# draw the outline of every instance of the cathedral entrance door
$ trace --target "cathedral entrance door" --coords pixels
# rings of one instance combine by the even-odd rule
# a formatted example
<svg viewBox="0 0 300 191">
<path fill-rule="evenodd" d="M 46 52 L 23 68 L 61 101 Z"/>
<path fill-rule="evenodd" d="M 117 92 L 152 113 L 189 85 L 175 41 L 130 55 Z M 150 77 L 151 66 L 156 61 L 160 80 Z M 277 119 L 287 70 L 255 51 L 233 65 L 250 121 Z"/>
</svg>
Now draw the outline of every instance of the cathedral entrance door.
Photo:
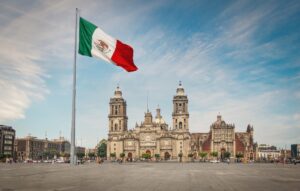
<svg viewBox="0 0 300 191">
<path fill-rule="evenodd" d="M 225 148 L 222 148 L 221 151 L 221 160 L 223 161 L 225 158 L 225 150 L 226 152 Z"/>
<path fill-rule="evenodd" d="M 132 162 L 130 161 L 132 161 L 132 153 L 130 151 L 128 154 L 128 161 Z"/>
<path fill-rule="evenodd" d="M 165 160 L 169 160 L 170 158 L 170 154 L 167 152 L 165 152 L 164 157 Z"/>
<path fill-rule="evenodd" d="M 151 152 L 152 151 L 148 150 L 147 149 L 146 154 L 149 154 L 151 157 Z"/>
</svg>

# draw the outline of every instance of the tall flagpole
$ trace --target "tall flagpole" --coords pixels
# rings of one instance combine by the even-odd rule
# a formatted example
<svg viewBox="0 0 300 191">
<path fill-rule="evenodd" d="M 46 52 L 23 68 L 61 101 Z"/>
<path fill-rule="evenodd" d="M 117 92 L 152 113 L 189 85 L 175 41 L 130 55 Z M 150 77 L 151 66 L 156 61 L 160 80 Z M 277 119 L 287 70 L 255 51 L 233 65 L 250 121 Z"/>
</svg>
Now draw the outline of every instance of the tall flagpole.
<svg viewBox="0 0 300 191">
<path fill-rule="evenodd" d="M 78 18 L 78 8 L 76 8 L 75 33 L 75 41 L 74 52 L 74 56 L 73 75 L 73 89 L 72 108 L 72 117 L 71 136 L 71 145 L 70 160 L 70 164 L 72 165 L 76 165 L 77 162 L 76 157 L 76 152 L 75 139 L 75 135 L 76 109 L 76 71 L 77 53 L 77 42 Z"/>
</svg>

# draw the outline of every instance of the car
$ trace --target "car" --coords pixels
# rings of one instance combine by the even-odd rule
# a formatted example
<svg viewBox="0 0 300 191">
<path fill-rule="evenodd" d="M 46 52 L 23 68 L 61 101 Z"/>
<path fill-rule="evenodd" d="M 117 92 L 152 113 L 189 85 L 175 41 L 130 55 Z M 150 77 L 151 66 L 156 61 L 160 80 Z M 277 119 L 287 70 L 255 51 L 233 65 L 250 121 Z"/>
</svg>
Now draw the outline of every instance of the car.
<svg viewBox="0 0 300 191">
<path fill-rule="evenodd" d="M 55 161 L 57 162 L 55 163 L 65 163 L 65 161 L 60 159 Z"/>
<path fill-rule="evenodd" d="M 300 160 L 294 159 L 293 158 L 292 163 L 296 165 L 298 163 L 300 163 Z"/>
<path fill-rule="evenodd" d="M 210 163 L 219 163 L 220 161 L 215 159 L 213 160 L 211 160 Z"/>
<path fill-rule="evenodd" d="M 27 159 L 29 160 L 25 160 L 24 163 L 33 163 L 33 160 Z"/>
</svg>

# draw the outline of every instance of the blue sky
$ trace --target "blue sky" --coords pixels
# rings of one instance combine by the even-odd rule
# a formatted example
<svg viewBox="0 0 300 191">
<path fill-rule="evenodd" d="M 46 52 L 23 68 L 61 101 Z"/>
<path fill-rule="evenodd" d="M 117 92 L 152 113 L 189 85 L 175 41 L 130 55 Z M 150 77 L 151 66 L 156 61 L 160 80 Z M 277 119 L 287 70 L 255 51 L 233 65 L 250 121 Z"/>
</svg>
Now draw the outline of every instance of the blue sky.
<svg viewBox="0 0 300 191">
<path fill-rule="evenodd" d="M 283 147 L 292 143 L 300 143 L 300 1 L 150 1 L 59 1 L 0 1 L 0 89 L 0 123 L 13 126 L 17 131 L 17 136 L 22 137 L 30 134 L 42 138 L 47 134 L 48 138 L 58 138 L 60 130 L 62 135 L 69 139 L 71 123 L 72 71 L 74 48 L 75 7 L 79 7 L 81 16 L 100 27 L 109 34 L 132 46 L 135 51 L 134 59 L 139 71 L 132 73 L 127 73 L 119 68 L 96 59 L 78 56 L 77 133 L 77 144 L 93 148 L 97 141 L 107 137 L 108 123 L 108 102 L 119 82 L 128 106 L 129 128 L 133 128 L 135 123 L 143 120 L 146 109 L 147 91 L 149 95 L 149 107 L 154 116 L 157 105 L 161 108 L 164 119 L 171 126 L 172 99 L 180 79 L 189 98 L 190 132 L 208 132 L 210 124 L 214 122 L 219 111 L 226 122 L 235 124 L 237 131 L 244 131 L 249 123 L 254 126 L 255 141 Z"/>
</svg>

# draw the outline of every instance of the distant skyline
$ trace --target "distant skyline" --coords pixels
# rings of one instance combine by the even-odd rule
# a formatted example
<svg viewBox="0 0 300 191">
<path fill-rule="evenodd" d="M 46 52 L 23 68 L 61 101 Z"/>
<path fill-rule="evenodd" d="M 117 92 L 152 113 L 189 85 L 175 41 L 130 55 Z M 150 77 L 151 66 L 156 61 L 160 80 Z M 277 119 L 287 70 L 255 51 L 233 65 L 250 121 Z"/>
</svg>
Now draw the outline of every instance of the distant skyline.
<svg viewBox="0 0 300 191">
<path fill-rule="evenodd" d="M 144 118 L 144 113 L 147 108 L 147 92 L 149 96 L 149 109 L 154 117 L 158 105 L 167 124 L 172 127 L 172 100 L 180 80 L 189 99 L 190 132 L 208 132 L 219 112 L 226 123 L 234 123 L 237 131 L 245 131 L 248 124 L 253 125 L 255 142 L 275 145 L 282 148 L 289 144 L 300 143 L 300 1 L 295 1 L 167 1 L 96 1 L 63 0 L 41 1 L 35 0 L 15 1 L 0 1 L 0 89 L 0 124 L 13 126 L 18 138 L 29 135 L 44 138 L 47 131 L 47 138 L 53 139 L 59 137 L 60 131 L 63 136 L 70 140 L 72 90 L 72 72 L 74 48 L 75 18 L 75 8 L 80 8 L 80 16 L 95 24 L 111 35 L 134 47 L 134 59 L 139 70 L 131 74 L 117 67 L 100 60 L 78 55 L 77 82 L 77 121 L 76 128 L 77 146 L 94 147 L 100 139 L 107 138 L 109 102 L 118 83 L 127 102 L 128 129 L 134 128 L 136 122 L 140 123 Z"/>
</svg>

